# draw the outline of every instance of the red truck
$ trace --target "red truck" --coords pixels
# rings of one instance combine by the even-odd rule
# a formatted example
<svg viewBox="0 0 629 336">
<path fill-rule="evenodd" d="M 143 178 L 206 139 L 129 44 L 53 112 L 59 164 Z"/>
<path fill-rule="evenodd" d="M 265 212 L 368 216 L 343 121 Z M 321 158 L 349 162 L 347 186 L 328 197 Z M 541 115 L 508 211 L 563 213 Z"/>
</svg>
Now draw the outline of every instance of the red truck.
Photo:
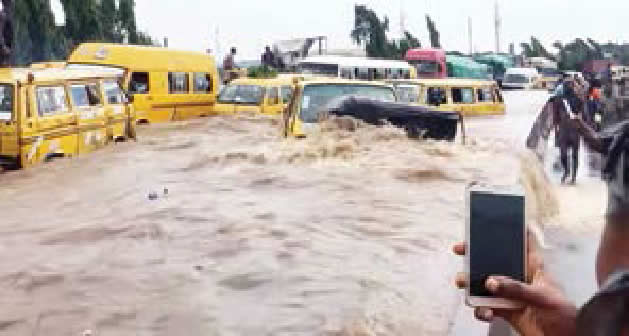
<svg viewBox="0 0 629 336">
<path fill-rule="evenodd" d="M 417 48 L 415 49 L 411 49 L 406 53 L 405 60 L 415 67 L 419 78 L 447 78 L 446 55 L 445 50 L 439 49 Z"/>
</svg>

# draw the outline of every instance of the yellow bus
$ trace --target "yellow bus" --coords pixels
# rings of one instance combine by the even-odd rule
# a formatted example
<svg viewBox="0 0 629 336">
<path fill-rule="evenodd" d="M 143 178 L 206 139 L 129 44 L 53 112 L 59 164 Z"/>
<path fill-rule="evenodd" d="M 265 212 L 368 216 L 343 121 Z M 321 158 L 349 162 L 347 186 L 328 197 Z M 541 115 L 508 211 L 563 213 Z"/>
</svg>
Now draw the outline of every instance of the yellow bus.
<svg viewBox="0 0 629 336">
<path fill-rule="evenodd" d="M 387 82 L 394 85 L 398 101 L 405 103 L 428 106 L 438 110 L 458 112 L 465 116 L 503 115 L 506 111 L 506 107 L 503 100 L 502 94 L 498 86 L 495 81 L 452 78 L 444 79 L 391 80 Z"/>
<path fill-rule="evenodd" d="M 87 153 L 102 147 L 111 141 L 135 137 L 133 113 L 119 84 L 117 76 L 111 72 L 100 72 L 92 70 L 69 70 L 58 68 L 41 69 L 0 69 L 0 168 L 22 168 L 59 157 L 70 157 Z"/>
<path fill-rule="evenodd" d="M 133 99 L 133 103 L 139 123 L 152 123 L 172 121 L 210 115 L 214 110 L 220 79 L 214 59 L 209 55 L 195 52 L 177 51 L 165 48 L 99 43 L 85 43 L 78 46 L 68 58 L 68 68 L 95 67 L 117 68 L 123 70 L 124 87 Z"/>
<path fill-rule="evenodd" d="M 243 78 L 235 80 L 223 87 L 218 97 L 218 102 L 215 108 L 216 113 L 221 114 L 229 114 L 246 112 L 273 115 L 280 115 L 290 99 L 293 91 L 293 78 L 289 77 L 280 77 L 282 78 L 264 79 Z"/>
</svg>

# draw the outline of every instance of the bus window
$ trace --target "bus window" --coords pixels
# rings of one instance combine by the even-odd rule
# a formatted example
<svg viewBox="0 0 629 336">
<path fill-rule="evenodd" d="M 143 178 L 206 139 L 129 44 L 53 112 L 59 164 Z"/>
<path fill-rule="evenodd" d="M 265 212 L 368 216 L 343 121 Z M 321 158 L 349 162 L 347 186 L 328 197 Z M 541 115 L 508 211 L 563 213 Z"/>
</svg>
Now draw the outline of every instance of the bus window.
<svg viewBox="0 0 629 336">
<path fill-rule="evenodd" d="M 4 121 L 8 121 L 12 120 L 13 102 L 13 86 L 11 85 L 2 84 L 0 87 L 0 120 Z"/>
<path fill-rule="evenodd" d="M 71 85 L 70 90 L 73 106 L 80 107 L 94 106 L 100 104 L 100 99 L 98 95 L 98 90 L 96 84 L 88 84 L 90 85 L 82 84 L 74 84 L 76 85 Z"/>
<path fill-rule="evenodd" d="M 452 88 L 452 95 L 453 103 L 458 104 L 470 104 L 474 103 L 474 93 L 472 88 Z"/>
<path fill-rule="evenodd" d="M 477 91 L 478 102 L 492 102 L 494 101 L 492 92 L 491 88 L 487 87 L 481 87 L 483 88 L 478 88 Z"/>
<path fill-rule="evenodd" d="M 125 101 L 123 92 L 118 82 L 113 80 L 111 81 L 107 81 L 103 82 L 103 87 L 105 95 L 105 99 L 108 104 L 123 104 Z"/>
<path fill-rule="evenodd" d="M 396 95 L 399 102 L 408 103 L 419 103 L 419 91 L 417 86 L 413 85 L 396 85 L 395 88 Z"/>
<path fill-rule="evenodd" d="M 353 79 L 353 73 L 352 69 L 348 68 L 342 68 L 341 71 L 341 78 L 348 79 Z"/>
<path fill-rule="evenodd" d="M 66 99 L 65 87 L 61 86 L 51 86 L 47 87 L 38 87 L 36 90 L 36 96 L 39 116 L 44 117 L 59 114 L 64 114 L 69 111 Z"/>
<path fill-rule="evenodd" d="M 134 72 L 131 77 L 129 85 L 129 92 L 132 94 L 148 94 L 150 90 L 149 83 L 149 74 L 146 72 Z"/>
<path fill-rule="evenodd" d="M 434 105 L 438 106 L 442 104 L 446 104 L 447 102 L 446 91 L 444 88 L 438 87 L 429 87 L 427 90 L 426 100 L 426 104 L 430 105 Z"/>
<path fill-rule="evenodd" d="M 277 87 L 273 87 L 268 90 L 268 105 L 275 105 L 280 104 L 279 95 L 279 90 Z"/>
<path fill-rule="evenodd" d="M 199 94 L 210 93 L 212 92 L 212 79 L 210 74 L 208 73 L 194 73 L 193 79 L 193 83 L 194 87 L 193 88 L 194 92 Z"/>
<path fill-rule="evenodd" d="M 286 85 L 281 87 L 281 94 L 283 103 L 288 104 L 290 101 L 292 97 L 293 91 L 293 87 L 291 86 Z"/>
<path fill-rule="evenodd" d="M 182 72 L 172 72 L 168 74 L 169 92 L 171 94 L 185 94 L 189 93 L 188 81 L 189 77 L 188 73 Z"/>
</svg>

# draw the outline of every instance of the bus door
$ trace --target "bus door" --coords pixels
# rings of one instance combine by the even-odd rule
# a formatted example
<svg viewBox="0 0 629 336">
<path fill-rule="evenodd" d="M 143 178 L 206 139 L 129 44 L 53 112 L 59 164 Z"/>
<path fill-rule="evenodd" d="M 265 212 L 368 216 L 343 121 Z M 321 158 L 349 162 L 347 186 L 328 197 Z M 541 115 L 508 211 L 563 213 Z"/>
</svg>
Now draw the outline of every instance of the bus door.
<svg viewBox="0 0 629 336">
<path fill-rule="evenodd" d="M 478 104 L 477 102 L 479 112 L 486 114 L 498 114 L 502 112 L 500 108 L 500 104 L 494 101 L 494 93 L 491 86 L 481 86 L 476 88 L 477 98 Z"/>
<path fill-rule="evenodd" d="M 126 103 L 126 98 L 117 80 L 113 79 L 107 79 L 102 81 L 101 86 L 101 95 L 104 101 L 105 113 L 107 120 L 107 140 L 117 140 L 127 138 L 129 131 L 127 128 L 132 126 L 130 122 L 132 119 L 130 108 Z"/>
<path fill-rule="evenodd" d="M 159 103 L 155 99 L 158 92 L 162 90 L 165 85 L 165 81 L 160 78 L 160 74 L 156 73 L 142 72 L 132 72 L 128 77 L 126 85 L 128 92 L 133 98 L 133 105 L 136 117 L 138 123 L 152 123 L 169 120 L 172 113 L 170 108 L 161 109 L 152 105 Z"/>
<path fill-rule="evenodd" d="M 104 146 L 107 140 L 107 121 L 98 86 L 94 81 L 89 83 L 73 83 L 69 84 L 69 90 L 74 113 L 78 118 L 78 127 L 79 131 L 78 140 L 78 150 L 79 154 L 89 153 Z"/>
<path fill-rule="evenodd" d="M 262 108 L 262 114 L 271 114 L 275 115 L 281 113 L 283 109 L 283 105 L 280 93 L 279 87 L 268 87 L 267 92 Z"/>
<path fill-rule="evenodd" d="M 17 165 L 19 156 L 17 112 L 19 111 L 19 105 L 15 103 L 16 91 L 14 84 L 0 84 L 0 170 L 5 166 L 11 167 Z"/>
<path fill-rule="evenodd" d="M 69 101 L 65 86 L 61 84 L 52 84 L 48 85 L 35 86 L 34 92 L 37 108 L 37 115 L 36 122 L 34 126 L 34 136 L 29 139 L 24 140 L 31 146 L 26 154 L 26 161 L 30 163 L 43 161 L 63 156 L 73 156 L 79 154 L 78 133 L 78 117 L 74 114 L 69 105 Z"/>
<path fill-rule="evenodd" d="M 190 98 L 191 105 L 190 107 L 194 116 L 208 116 L 214 112 L 214 106 L 216 102 L 216 94 L 214 91 L 214 85 L 213 81 L 215 80 L 210 73 L 200 72 L 196 72 L 192 74 L 192 88 L 193 94 Z"/>
<path fill-rule="evenodd" d="M 189 119 L 195 117 L 195 110 L 196 112 L 194 97 L 191 93 L 190 87 L 191 79 L 190 73 L 184 72 L 170 72 L 168 75 L 168 96 L 167 100 L 171 105 L 172 109 L 172 114 L 171 119 L 172 121 Z"/>
</svg>

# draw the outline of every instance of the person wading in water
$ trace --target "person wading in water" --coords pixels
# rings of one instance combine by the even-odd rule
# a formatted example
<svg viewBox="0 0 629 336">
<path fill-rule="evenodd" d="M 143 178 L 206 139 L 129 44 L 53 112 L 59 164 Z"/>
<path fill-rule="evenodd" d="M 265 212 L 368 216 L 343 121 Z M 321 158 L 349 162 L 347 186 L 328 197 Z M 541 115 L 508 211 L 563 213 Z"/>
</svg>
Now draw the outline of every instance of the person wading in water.
<svg viewBox="0 0 629 336">
<path fill-rule="evenodd" d="M 537 120 L 534 124 L 527 140 L 527 147 L 537 151 L 541 139 L 547 140 L 551 130 L 555 131 L 556 146 L 560 148 L 560 159 L 563 170 L 562 183 L 565 183 L 570 175 L 572 184 L 576 183 L 576 179 L 579 163 L 579 156 L 581 136 L 575 125 L 571 120 L 578 115 L 582 115 L 585 107 L 585 92 L 583 87 L 571 79 L 566 79 L 561 85 L 561 89 L 557 90 L 557 94 L 549 99 Z M 568 156 L 569 151 L 571 155 L 572 163 L 570 168 Z"/>
</svg>

